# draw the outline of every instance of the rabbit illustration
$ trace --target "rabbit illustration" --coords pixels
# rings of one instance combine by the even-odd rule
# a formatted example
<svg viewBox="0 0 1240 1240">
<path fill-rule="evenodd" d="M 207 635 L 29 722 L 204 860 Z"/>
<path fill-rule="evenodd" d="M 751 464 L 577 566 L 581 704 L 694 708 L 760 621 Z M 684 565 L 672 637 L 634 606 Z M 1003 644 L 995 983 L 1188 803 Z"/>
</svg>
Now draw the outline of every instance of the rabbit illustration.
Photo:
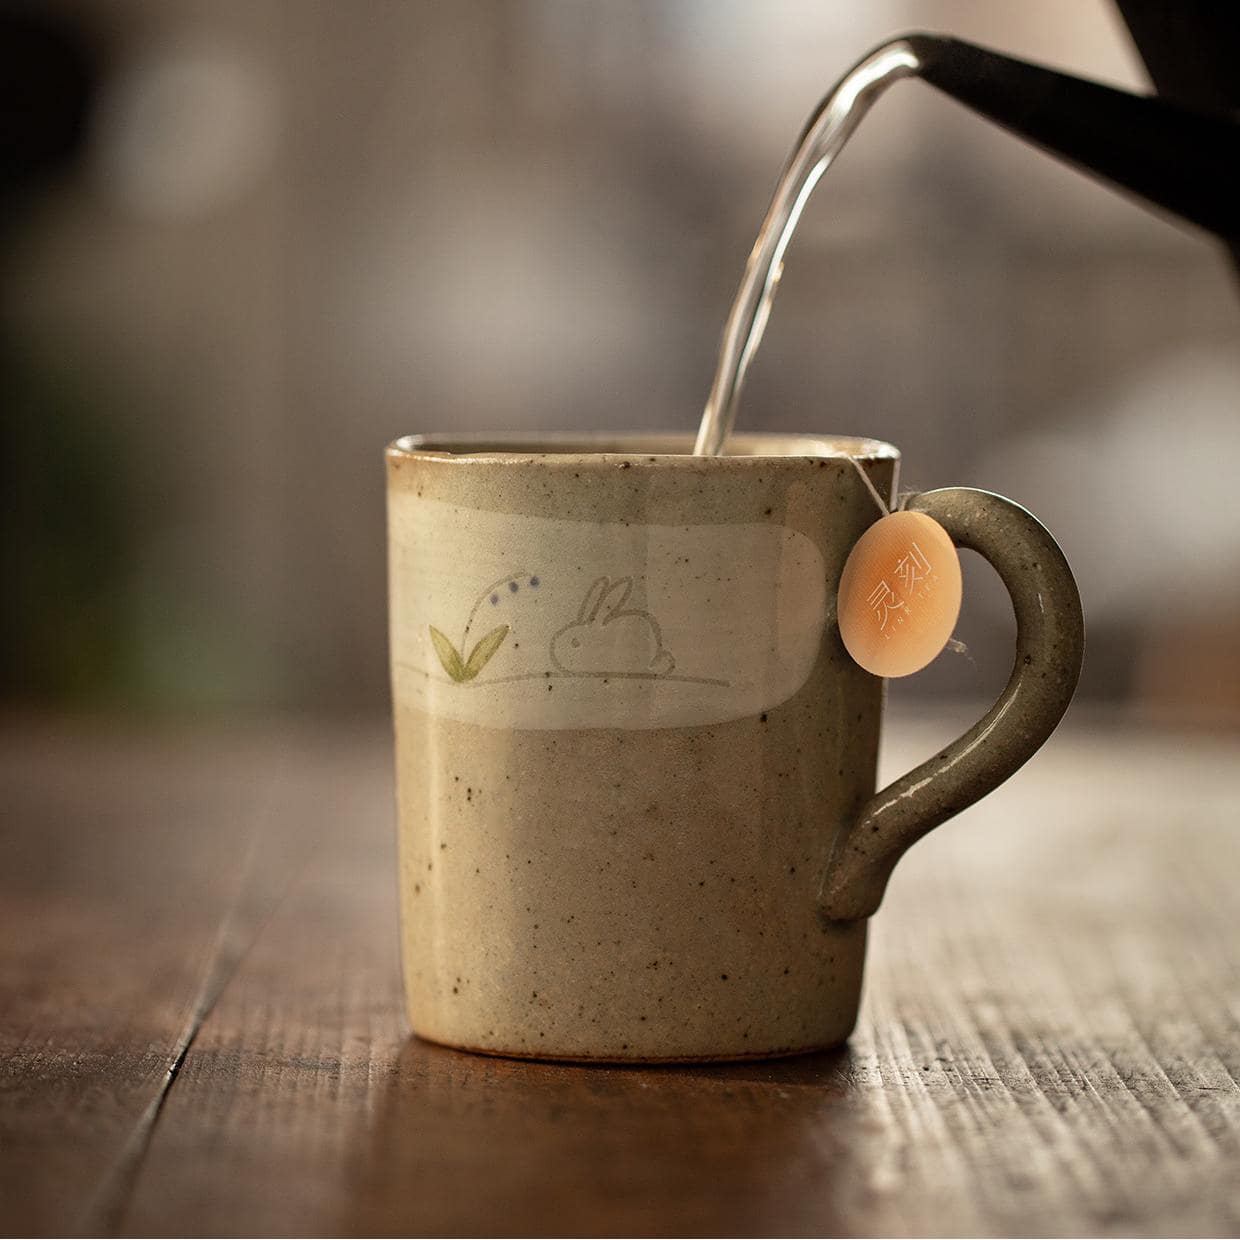
<svg viewBox="0 0 1240 1240">
<path fill-rule="evenodd" d="M 675 668 L 675 658 L 663 645 L 659 625 L 647 611 L 624 608 L 634 585 L 629 576 L 613 580 L 604 576 L 593 580 L 581 604 L 576 619 L 554 634 L 551 644 L 551 660 L 561 671 L 583 675 L 623 675 L 656 677 L 666 675 Z"/>
</svg>

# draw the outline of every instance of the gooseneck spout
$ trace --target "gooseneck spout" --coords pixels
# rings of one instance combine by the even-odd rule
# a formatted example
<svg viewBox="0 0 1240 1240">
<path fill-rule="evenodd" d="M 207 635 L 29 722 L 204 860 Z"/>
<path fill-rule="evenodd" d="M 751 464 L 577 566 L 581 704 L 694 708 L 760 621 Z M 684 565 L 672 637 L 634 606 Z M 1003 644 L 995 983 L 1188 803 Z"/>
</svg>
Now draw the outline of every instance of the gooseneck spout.
<svg viewBox="0 0 1240 1240">
<path fill-rule="evenodd" d="M 902 37 L 917 59 L 916 76 L 985 117 L 1083 171 L 1232 242 L 1240 236 L 1240 120 L 1229 114 L 1200 111 L 1155 97 L 1130 93 L 993 52 L 954 38 L 927 34 L 910 34 Z"/>
</svg>

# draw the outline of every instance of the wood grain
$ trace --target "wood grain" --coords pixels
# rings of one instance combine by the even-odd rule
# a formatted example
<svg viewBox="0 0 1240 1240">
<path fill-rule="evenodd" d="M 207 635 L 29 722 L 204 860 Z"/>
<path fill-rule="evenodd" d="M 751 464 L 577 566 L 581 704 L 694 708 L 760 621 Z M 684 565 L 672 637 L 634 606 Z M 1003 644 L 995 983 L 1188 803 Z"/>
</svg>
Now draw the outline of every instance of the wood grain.
<svg viewBox="0 0 1240 1240">
<path fill-rule="evenodd" d="M 397 975 L 390 763 L 381 733 L 191 742 L 50 737 L 3 766 L 4 788 L 23 821 L 3 834 L 0 879 L 0 1226 L 6 1231 L 114 1230 L 126 1234 L 865 1234 L 1226 1235 L 1240 1230 L 1240 951 L 1234 913 L 1240 880 L 1235 741 L 1078 728 L 1064 731 L 1009 785 L 912 850 L 875 921 L 863 1021 L 847 1049 L 823 1056 L 734 1066 L 627 1069 L 532 1064 L 470 1056 L 404 1038 Z M 947 719 L 895 733 L 889 774 L 910 765 L 953 731 Z"/>
<path fill-rule="evenodd" d="M 288 738 L 135 734 L 99 729 L 76 733 L 8 723 L 0 734 L 0 802 L 4 807 L 0 843 L 0 1227 L 8 1234 L 107 1230 L 122 1209 L 166 1093 L 206 1013 L 282 892 L 291 808 L 297 804 Z"/>
</svg>

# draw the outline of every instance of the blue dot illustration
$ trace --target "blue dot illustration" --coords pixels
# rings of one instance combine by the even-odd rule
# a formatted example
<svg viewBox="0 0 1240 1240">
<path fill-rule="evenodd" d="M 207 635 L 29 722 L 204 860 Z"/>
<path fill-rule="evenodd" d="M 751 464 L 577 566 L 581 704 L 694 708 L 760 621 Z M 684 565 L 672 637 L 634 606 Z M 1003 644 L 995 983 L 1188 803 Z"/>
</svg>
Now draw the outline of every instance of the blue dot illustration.
<svg viewBox="0 0 1240 1240">
<path fill-rule="evenodd" d="M 515 580 L 508 582 L 508 588 L 511 593 L 516 593 L 519 588 L 518 584 Z"/>
<path fill-rule="evenodd" d="M 537 588 L 540 584 L 540 579 L 536 576 L 531 576 L 529 580 L 529 584 L 531 588 Z"/>
<path fill-rule="evenodd" d="M 493 606 L 498 604 L 499 598 L 498 594 L 493 593 L 490 597 L 490 602 Z"/>
</svg>

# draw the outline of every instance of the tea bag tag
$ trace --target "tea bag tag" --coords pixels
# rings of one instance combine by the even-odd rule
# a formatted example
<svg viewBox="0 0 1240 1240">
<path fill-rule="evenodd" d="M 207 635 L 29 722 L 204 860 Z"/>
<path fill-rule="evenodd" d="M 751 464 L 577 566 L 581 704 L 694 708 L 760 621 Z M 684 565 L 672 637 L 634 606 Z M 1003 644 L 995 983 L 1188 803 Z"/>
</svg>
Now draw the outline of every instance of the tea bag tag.
<svg viewBox="0 0 1240 1240">
<path fill-rule="evenodd" d="M 963 594 L 958 552 L 946 530 L 929 516 L 913 510 L 885 514 L 860 537 L 847 558 L 839 585 L 837 616 L 842 640 L 850 656 L 864 669 L 880 677 L 902 677 L 923 669 L 947 646 L 958 619 Z"/>
</svg>

